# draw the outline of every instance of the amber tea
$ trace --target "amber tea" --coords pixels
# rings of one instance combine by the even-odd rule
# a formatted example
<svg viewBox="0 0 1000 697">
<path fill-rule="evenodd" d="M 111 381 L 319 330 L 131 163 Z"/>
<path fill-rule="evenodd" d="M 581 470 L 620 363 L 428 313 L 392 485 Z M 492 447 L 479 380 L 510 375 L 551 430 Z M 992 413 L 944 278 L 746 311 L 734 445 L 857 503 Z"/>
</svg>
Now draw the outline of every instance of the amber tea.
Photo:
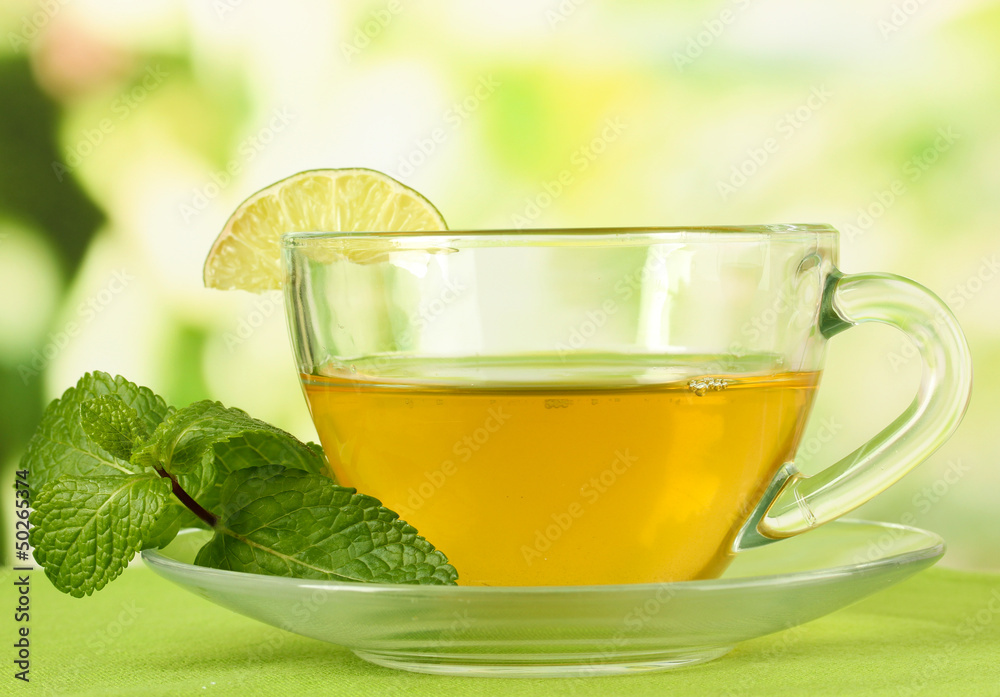
<svg viewBox="0 0 1000 697">
<path fill-rule="evenodd" d="M 779 467 L 793 458 L 818 382 L 818 372 L 783 372 L 757 375 L 692 372 L 711 360 L 672 360 L 669 366 L 602 364 L 591 358 L 568 365 L 533 356 L 492 365 L 485 359 L 448 366 L 437 365 L 425 379 L 398 380 L 384 367 L 380 378 L 364 377 L 365 367 L 353 375 L 303 376 L 307 399 L 323 445 L 338 481 L 379 498 L 439 546 L 460 571 L 460 583 L 472 585 L 559 585 L 661 581 L 715 577 L 729 564 L 731 544 L 743 520 Z M 449 385 L 448 375 L 461 378 L 462 386 Z"/>
</svg>

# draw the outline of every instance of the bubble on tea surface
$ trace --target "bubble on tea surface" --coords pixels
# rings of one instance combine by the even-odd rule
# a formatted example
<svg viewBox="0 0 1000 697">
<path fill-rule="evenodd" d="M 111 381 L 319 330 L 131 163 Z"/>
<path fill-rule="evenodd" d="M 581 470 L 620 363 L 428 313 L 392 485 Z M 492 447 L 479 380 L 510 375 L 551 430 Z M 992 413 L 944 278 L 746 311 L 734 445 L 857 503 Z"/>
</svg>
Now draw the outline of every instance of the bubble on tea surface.
<svg viewBox="0 0 1000 697">
<path fill-rule="evenodd" d="M 691 380 L 688 384 L 689 390 L 695 393 L 696 396 L 703 396 L 709 392 L 713 392 L 725 390 L 729 386 L 729 381 L 722 378 L 704 377 Z"/>
</svg>

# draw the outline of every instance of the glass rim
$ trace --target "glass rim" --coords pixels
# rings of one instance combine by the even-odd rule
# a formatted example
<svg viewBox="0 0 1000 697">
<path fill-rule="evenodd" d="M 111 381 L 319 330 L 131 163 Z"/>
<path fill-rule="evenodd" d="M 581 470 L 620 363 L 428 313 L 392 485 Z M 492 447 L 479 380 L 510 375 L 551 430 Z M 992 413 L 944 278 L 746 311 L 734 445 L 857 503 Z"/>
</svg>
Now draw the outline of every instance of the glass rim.
<svg viewBox="0 0 1000 697">
<path fill-rule="evenodd" d="M 712 238 L 716 237 L 791 238 L 807 239 L 822 236 L 837 236 L 838 230 L 831 225 L 823 223 L 787 224 L 773 224 L 698 226 L 600 227 L 463 229 L 432 231 L 305 231 L 283 233 L 280 238 L 283 247 L 290 248 L 304 246 L 325 241 L 366 238 L 371 239 L 458 238 L 477 240 L 492 238 L 538 239 L 543 238 L 570 238 L 632 240 L 644 238 L 679 237 L 690 240 L 697 237 Z"/>
</svg>

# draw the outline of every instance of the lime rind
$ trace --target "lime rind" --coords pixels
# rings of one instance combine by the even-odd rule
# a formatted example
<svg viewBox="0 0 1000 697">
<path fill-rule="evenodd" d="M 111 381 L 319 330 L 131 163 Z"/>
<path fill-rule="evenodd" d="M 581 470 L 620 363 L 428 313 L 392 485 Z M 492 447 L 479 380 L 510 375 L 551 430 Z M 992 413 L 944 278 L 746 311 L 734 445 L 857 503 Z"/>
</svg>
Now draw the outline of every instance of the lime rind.
<svg viewBox="0 0 1000 697">
<path fill-rule="evenodd" d="M 308 170 L 283 179 L 257 192 L 245 200 L 230 217 L 211 248 L 205 263 L 203 276 L 206 287 L 221 289 L 239 289 L 256 292 L 282 288 L 280 236 L 290 232 L 442 231 L 447 229 L 441 213 L 421 194 L 388 175 L 366 168 Z M 393 246 L 392 239 L 381 239 L 374 250 L 367 245 L 335 251 L 339 258 L 346 258 L 357 263 L 370 263 L 383 259 Z"/>
</svg>

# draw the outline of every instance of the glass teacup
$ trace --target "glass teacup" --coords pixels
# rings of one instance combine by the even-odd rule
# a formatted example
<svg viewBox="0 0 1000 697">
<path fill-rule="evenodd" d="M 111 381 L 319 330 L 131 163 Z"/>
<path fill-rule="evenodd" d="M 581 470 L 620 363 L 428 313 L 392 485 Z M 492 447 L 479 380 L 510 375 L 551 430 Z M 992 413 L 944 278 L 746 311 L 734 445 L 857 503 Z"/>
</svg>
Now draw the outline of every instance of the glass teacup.
<svg viewBox="0 0 1000 697">
<path fill-rule="evenodd" d="M 573 585 L 675 581 L 716 577 L 737 552 L 810 530 L 857 507 L 895 482 L 940 446 L 958 426 L 970 398 L 971 368 L 969 349 L 953 315 L 930 290 L 889 274 L 842 275 L 837 269 L 838 233 L 826 225 L 763 225 L 749 227 L 460 231 L 432 233 L 296 233 L 283 236 L 286 303 L 294 351 L 312 416 L 337 480 L 383 501 L 450 557 L 465 585 Z M 871 321 L 893 325 L 913 340 L 924 362 L 917 398 L 898 419 L 851 455 L 806 478 L 792 464 L 820 379 L 827 339 L 855 324 Z"/>
</svg>

